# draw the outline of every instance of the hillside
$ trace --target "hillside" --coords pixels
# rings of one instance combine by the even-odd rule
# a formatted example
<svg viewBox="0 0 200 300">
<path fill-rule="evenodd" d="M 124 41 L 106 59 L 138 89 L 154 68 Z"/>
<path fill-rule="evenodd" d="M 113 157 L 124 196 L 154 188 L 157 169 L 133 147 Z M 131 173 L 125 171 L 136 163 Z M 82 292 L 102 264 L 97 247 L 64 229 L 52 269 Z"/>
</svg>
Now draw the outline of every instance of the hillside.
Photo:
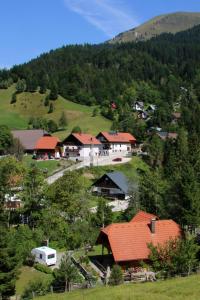
<svg viewBox="0 0 200 300">
<path fill-rule="evenodd" d="M 175 33 L 183 31 L 193 27 L 200 24 L 200 13 L 195 13 L 180 12 L 176 13 L 158 16 L 131 30 L 121 33 L 108 42 L 111 43 L 132 42 L 133 41 L 142 41 L 150 39 L 163 33 Z"/>
<path fill-rule="evenodd" d="M 17 102 L 14 104 L 10 104 L 10 100 L 12 96 L 12 94 L 15 90 L 14 86 L 9 87 L 11 88 L 5 89 L 0 89 L 0 124 L 6 125 L 11 129 L 26 129 L 28 126 L 28 122 L 31 117 L 42 117 L 47 119 L 51 119 L 57 122 L 61 116 L 62 112 L 65 112 L 68 121 L 68 125 L 66 130 L 56 132 L 55 134 L 62 139 L 69 133 L 71 132 L 72 128 L 76 126 L 80 126 L 83 132 L 90 132 L 96 134 L 101 130 L 110 130 L 111 122 L 100 115 L 93 117 L 92 115 L 94 107 L 85 106 L 80 104 L 74 103 L 65 99 L 60 96 L 57 100 L 53 102 L 54 106 L 54 110 L 52 114 L 48 114 L 48 107 L 44 107 L 44 101 L 46 94 L 42 95 L 38 92 L 32 93 L 28 92 L 19 94 L 17 97 Z"/>
<path fill-rule="evenodd" d="M 199 276 L 193 276 L 186 278 L 179 278 L 161 282 L 141 284 L 134 284 L 124 285 L 116 287 L 103 287 L 95 289 L 87 290 L 82 290 L 74 292 L 62 294 L 54 294 L 34 299 L 41 300 L 80 300 L 84 299 L 91 300 L 99 300 L 103 299 L 112 300 L 127 300 L 131 299 L 138 300 L 166 300 L 170 299 L 177 300 L 199 300 L 200 287 L 199 282 L 200 277 Z"/>
</svg>

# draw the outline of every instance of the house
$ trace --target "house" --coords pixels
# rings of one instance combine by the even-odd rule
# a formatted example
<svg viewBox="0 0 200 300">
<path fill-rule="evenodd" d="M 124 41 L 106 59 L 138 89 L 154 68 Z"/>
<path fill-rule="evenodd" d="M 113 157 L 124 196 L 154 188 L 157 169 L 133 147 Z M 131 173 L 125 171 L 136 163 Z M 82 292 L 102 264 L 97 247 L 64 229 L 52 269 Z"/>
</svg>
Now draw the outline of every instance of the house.
<svg viewBox="0 0 200 300">
<path fill-rule="evenodd" d="M 7 194 L 6 193 L 5 199 L 5 203 L 4 205 L 5 209 L 11 211 L 21 208 L 22 203 L 18 196 L 16 195 L 18 194 L 13 194 L 15 195 L 11 196 Z"/>
<path fill-rule="evenodd" d="M 155 215 L 140 211 L 136 215 L 130 222 L 124 223 L 117 223 L 109 225 L 101 230 L 96 243 L 102 245 L 102 254 L 105 247 L 108 251 L 112 256 L 114 263 L 121 265 L 123 269 L 126 269 L 134 266 L 138 266 L 141 261 L 148 262 L 148 258 L 150 253 L 148 246 L 151 242 L 155 246 L 159 244 L 162 245 L 171 239 L 180 238 L 182 235 L 180 226 L 172 220 L 161 220 Z"/>
<path fill-rule="evenodd" d="M 18 139 L 22 145 L 26 153 L 33 153 L 35 149 L 36 144 L 39 139 L 45 135 L 47 135 L 49 134 L 45 131 L 41 129 L 36 129 L 32 130 L 12 130 L 11 132 L 14 138 Z"/>
<path fill-rule="evenodd" d="M 124 200 L 129 198 L 129 183 L 127 177 L 121 172 L 110 172 L 105 174 L 92 184 L 92 192 L 96 195 L 100 196 L 104 196 L 107 198 Z"/>
<path fill-rule="evenodd" d="M 167 139 L 176 140 L 178 136 L 178 134 L 173 132 L 164 132 L 163 131 L 155 133 L 159 136 L 161 140 L 166 141 Z"/>
<path fill-rule="evenodd" d="M 132 153 L 132 151 L 136 143 L 136 140 L 134 136 L 129 133 L 119 132 L 115 131 L 112 131 L 108 132 L 100 132 L 96 137 L 102 144 L 102 150 L 99 155 L 113 155 L 126 156 Z"/>
<path fill-rule="evenodd" d="M 155 112 L 156 110 L 156 105 L 152 104 L 149 104 L 147 108 L 146 109 L 147 112 L 150 113 L 150 114 Z"/>
<path fill-rule="evenodd" d="M 177 124 L 181 117 L 181 113 L 179 112 L 175 112 L 173 113 L 172 114 L 172 124 Z"/>
<path fill-rule="evenodd" d="M 102 145 L 100 141 L 90 134 L 80 133 L 71 133 L 63 142 L 63 156 L 68 158 L 75 159 L 91 159 L 95 157 L 98 157 L 102 148 Z"/>
<path fill-rule="evenodd" d="M 56 158 L 56 159 L 60 158 L 62 154 L 61 149 L 61 145 L 60 141 L 57 137 L 51 136 L 43 136 L 36 142 L 35 149 L 35 154 L 37 159 L 49 159 Z"/>
<path fill-rule="evenodd" d="M 136 111 L 143 111 L 144 109 L 144 102 L 142 101 L 136 101 L 133 106 L 133 109 Z"/>
<path fill-rule="evenodd" d="M 53 249 L 45 246 L 41 246 L 43 247 L 40 247 L 32 249 L 31 253 L 34 257 L 35 255 L 35 262 L 37 262 L 48 266 L 53 265 L 57 264 L 56 263 L 57 258 L 56 257 L 56 250 Z"/>
</svg>

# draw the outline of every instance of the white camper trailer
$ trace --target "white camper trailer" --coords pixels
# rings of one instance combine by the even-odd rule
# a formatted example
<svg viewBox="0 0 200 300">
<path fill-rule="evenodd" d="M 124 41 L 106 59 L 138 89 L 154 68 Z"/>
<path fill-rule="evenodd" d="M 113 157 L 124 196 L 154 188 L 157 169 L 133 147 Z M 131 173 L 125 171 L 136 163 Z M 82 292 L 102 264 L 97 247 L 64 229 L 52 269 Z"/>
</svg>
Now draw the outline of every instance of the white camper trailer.
<svg viewBox="0 0 200 300">
<path fill-rule="evenodd" d="M 40 247 L 32 249 L 31 253 L 35 256 L 35 262 L 37 262 L 48 266 L 57 264 L 56 263 L 56 250 L 53 249 L 45 246 L 41 246 L 43 247 Z"/>
</svg>

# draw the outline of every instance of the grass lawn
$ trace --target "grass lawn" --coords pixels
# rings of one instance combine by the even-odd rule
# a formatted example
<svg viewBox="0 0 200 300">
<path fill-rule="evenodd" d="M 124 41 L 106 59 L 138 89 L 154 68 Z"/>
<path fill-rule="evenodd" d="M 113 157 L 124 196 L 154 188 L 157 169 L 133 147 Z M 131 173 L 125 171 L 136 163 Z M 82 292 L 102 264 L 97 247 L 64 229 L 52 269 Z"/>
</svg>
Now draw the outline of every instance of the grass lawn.
<svg viewBox="0 0 200 300">
<path fill-rule="evenodd" d="M 30 281 L 33 281 L 37 279 L 47 280 L 51 280 L 52 276 L 51 274 L 46 274 L 42 272 L 38 271 L 33 268 L 32 268 L 25 266 L 23 267 L 22 267 L 20 271 L 21 271 L 18 279 L 16 285 L 16 293 L 17 295 L 21 295 L 26 287 Z"/>
<path fill-rule="evenodd" d="M 17 96 L 17 102 L 13 104 L 9 104 L 15 89 L 14 85 L 6 90 L 4 89 L 0 90 L 0 124 L 6 125 L 11 129 L 26 129 L 28 125 L 28 120 L 32 117 L 43 117 L 47 119 L 51 119 L 58 122 L 59 118 L 64 110 L 68 121 L 68 125 L 66 129 L 55 133 L 60 139 L 64 139 L 71 131 L 74 126 L 80 126 L 83 132 L 89 132 L 96 135 L 99 131 L 110 130 L 111 122 L 100 115 L 95 116 L 97 117 L 92 117 L 93 107 L 82 105 L 69 101 L 59 96 L 57 100 L 53 101 L 54 109 L 53 113 L 48 114 L 48 109 L 50 108 L 44 106 L 44 100 L 47 95 L 42 95 L 38 92 L 32 93 L 22 93 Z"/>
<path fill-rule="evenodd" d="M 70 293 L 60 294 L 54 294 L 45 296 L 38 298 L 34 298 L 37 300 L 87 300 L 101 300 L 105 299 L 112 300 L 200 300 L 200 275 L 196 275 L 185 278 L 178 278 L 165 281 L 161 282 L 149 283 L 130 284 L 113 287 L 100 287 L 95 289 L 75 291 Z"/>
<path fill-rule="evenodd" d="M 34 160 L 32 159 L 32 155 L 26 155 L 23 157 L 23 161 L 24 165 L 28 167 L 29 166 L 34 163 L 35 164 L 41 169 L 45 171 L 47 170 L 47 175 L 49 176 L 55 172 L 56 171 L 64 168 L 71 165 L 73 162 L 65 160 L 45 160 L 47 161 Z"/>
<path fill-rule="evenodd" d="M 96 181 L 97 177 L 98 178 L 102 176 L 103 174 L 112 170 L 115 171 L 120 171 L 122 172 L 129 178 L 137 181 L 139 177 L 138 170 L 139 169 L 143 171 L 147 171 L 148 170 L 148 166 L 141 158 L 134 156 L 131 160 L 131 161 L 125 164 L 110 165 L 106 166 L 102 166 L 87 168 L 87 174 L 90 173 L 92 174 Z M 94 181 L 94 179 L 92 179 L 91 182 Z"/>
</svg>

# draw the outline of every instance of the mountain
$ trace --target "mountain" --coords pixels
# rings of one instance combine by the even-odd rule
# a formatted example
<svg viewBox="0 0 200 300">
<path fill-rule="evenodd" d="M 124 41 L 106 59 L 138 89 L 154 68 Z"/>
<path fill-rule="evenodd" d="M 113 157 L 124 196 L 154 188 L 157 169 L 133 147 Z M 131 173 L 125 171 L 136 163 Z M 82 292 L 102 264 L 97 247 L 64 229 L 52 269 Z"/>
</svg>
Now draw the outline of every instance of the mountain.
<svg viewBox="0 0 200 300">
<path fill-rule="evenodd" d="M 134 41 L 142 41 L 150 39 L 163 33 L 175 33 L 183 31 L 193 27 L 200 24 L 200 13 L 180 12 L 176 12 L 178 13 L 168 14 L 158 16 L 143 24 L 135 28 L 125 32 L 121 33 L 108 42 L 111 43 L 131 42 Z"/>
</svg>

